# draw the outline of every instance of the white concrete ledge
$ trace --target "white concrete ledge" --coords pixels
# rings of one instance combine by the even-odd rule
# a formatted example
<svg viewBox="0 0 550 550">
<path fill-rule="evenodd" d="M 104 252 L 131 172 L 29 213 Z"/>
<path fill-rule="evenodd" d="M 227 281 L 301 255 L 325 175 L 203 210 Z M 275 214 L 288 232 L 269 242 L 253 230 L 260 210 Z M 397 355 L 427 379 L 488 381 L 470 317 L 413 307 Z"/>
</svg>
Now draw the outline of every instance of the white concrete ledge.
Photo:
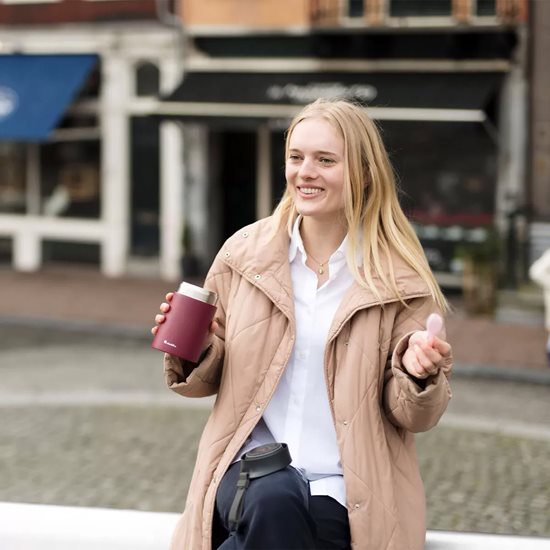
<svg viewBox="0 0 550 550">
<path fill-rule="evenodd" d="M 175 514 L 93 508 L 11 503 L 0 503 L 0 548 L 7 550 L 151 550 L 168 550 L 172 533 L 179 515 Z"/>
<path fill-rule="evenodd" d="M 0 502 L 0 549 L 9 550 L 167 550 L 179 514 L 94 508 L 44 505 Z M 544 550 L 550 548 L 550 538 L 522 537 L 437 531 L 429 531 L 427 535 L 426 550 Z"/>
</svg>

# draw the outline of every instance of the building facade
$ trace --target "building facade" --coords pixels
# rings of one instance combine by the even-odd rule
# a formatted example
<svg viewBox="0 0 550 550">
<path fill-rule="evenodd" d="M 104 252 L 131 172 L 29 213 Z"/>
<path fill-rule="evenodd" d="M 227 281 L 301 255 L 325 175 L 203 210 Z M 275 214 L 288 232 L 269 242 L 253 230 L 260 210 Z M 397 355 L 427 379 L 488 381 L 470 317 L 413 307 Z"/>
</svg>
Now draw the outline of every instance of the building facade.
<svg viewBox="0 0 550 550">
<path fill-rule="evenodd" d="M 194 137 L 189 142 L 186 193 L 209 213 L 201 222 L 195 208 L 185 218 L 207 260 L 226 237 L 240 226 L 269 214 L 283 192 L 283 132 L 289 120 L 302 106 L 318 97 L 347 97 L 363 103 L 378 122 L 397 172 L 403 203 L 416 228 L 439 280 L 448 287 L 461 285 L 464 251 L 493 247 L 495 233 L 503 237 L 521 222 L 515 212 L 523 212 L 527 203 L 528 77 L 528 2 L 524 0 L 267 0 L 260 2 L 251 0 L 181 0 L 180 9 L 187 42 L 184 78 L 176 90 L 165 99 L 163 111 L 182 120 Z M 518 260 L 509 250 L 499 256 L 503 266 Z"/>
<path fill-rule="evenodd" d="M 541 249 L 550 233 L 547 205 L 549 143 L 546 138 L 548 73 L 545 62 L 547 10 L 540 1 L 511 0 L 0 0 L 0 261 L 22 271 L 33 271 L 48 263 L 62 261 L 95 263 L 108 276 L 148 272 L 172 280 L 204 271 L 224 239 L 240 227 L 270 213 L 284 191 L 283 133 L 291 117 L 305 104 L 319 97 L 347 97 L 363 103 L 378 123 L 398 174 L 402 201 L 422 241 L 431 264 L 443 286 L 460 286 L 463 277 L 465 249 L 489 249 L 514 285 L 525 270 L 524 242 Z M 31 74 L 35 85 L 22 85 L 20 75 Z M 492 248 L 495 235 L 505 247 Z M 30 106 L 40 114 L 29 120 Z M 32 92 L 48 89 L 50 96 Z"/>
<path fill-rule="evenodd" d="M 0 255 L 2 262 L 22 271 L 33 271 L 49 263 L 66 262 L 98 265 L 106 276 L 121 276 L 153 262 L 156 272 L 167 278 L 178 277 L 180 237 L 173 237 L 179 229 L 161 226 L 161 180 L 179 178 L 181 162 L 181 132 L 165 127 L 154 114 L 158 95 L 172 90 L 181 78 L 182 42 L 180 21 L 174 16 L 174 2 L 156 2 L 152 0 L 2 0 L 0 4 Z"/>
</svg>

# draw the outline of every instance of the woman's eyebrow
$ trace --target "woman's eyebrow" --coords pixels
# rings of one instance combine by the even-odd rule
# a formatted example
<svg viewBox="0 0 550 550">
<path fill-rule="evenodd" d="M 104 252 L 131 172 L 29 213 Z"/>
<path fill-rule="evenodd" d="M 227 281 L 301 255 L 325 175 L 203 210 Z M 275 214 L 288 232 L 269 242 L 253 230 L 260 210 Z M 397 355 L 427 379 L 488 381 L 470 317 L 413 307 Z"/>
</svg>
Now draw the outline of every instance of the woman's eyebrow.
<svg viewBox="0 0 550 550">
<path fill-rule="evenodd" d="M 333 151 L 318 150 L 313 152 L 316 154 L 327 155 L 339 156 L 337 155 L 339 154 Z M 295 148 L 291 148 L 290 147 L 289 152 L 301 152 L 301 149 Z"/>
</svg>

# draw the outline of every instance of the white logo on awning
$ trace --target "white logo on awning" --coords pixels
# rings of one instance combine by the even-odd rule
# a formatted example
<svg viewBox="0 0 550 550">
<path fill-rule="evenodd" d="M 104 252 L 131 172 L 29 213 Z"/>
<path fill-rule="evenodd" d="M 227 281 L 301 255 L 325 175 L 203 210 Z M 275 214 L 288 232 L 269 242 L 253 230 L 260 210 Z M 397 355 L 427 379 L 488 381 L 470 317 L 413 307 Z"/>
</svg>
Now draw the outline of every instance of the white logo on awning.
<svg viewBox="0 0 550 550">
<path fill-rule="evenodd" d="M 309 103 L 319 98 L 329 99 L 340 98 L 356 99 L 362 102 L 369 102 L 375 99 L 377 95 L 377 90 L 374 86 L 365 84 L 359 84 L 347 85 L 337 82 L 329 83 L 312 83 L 305 85 L 287 84 L 283 86 L 279 85 L 272 85 L 267 90 L 267 95 L 271 100 L 280 101 L 286 99 L 292 102 L 304 104 Z"/>
<path fill-rule="evenodd" d="M 0 120 L 7 117 L 13 113 L 16 109 L 18 105 L 18 97 L 16 92 L 12 89 L 4 86 L 0 86 Z"/>
</svg>

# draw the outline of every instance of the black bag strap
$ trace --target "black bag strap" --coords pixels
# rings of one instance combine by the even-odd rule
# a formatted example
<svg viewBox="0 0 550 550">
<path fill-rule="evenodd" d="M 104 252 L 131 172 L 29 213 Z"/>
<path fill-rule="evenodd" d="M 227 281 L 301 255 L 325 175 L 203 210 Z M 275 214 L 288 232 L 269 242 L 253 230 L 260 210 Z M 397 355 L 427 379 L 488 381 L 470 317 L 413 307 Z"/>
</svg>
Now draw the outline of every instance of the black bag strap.
<svg viewBox="0 0 550 550">
<path fill-rule="evenodd" d="M 259 446 L 246 453 L 241 457 L 240 472 L 236 488 L 236 492 L 230 510 L 228 520 L 230 531 L 236 529 L 242 513 L 243 501 L 246 490 L 250 484 L 250 480 L 268 475 L 285 468 L 290 464 L 292 460 L 286 443 L 270 443 L 270 444 Z"/>
<path fill-rule="evenodd" d="M 236 528 L 241 516 L 244 494 L 250 483 L 250 478 L 248 472 L 241 472 L 237 481 L 237 487 L 235 496 L 231 506 L 228 519 L 230 530 L 231 532 Z"/>
</svg>

